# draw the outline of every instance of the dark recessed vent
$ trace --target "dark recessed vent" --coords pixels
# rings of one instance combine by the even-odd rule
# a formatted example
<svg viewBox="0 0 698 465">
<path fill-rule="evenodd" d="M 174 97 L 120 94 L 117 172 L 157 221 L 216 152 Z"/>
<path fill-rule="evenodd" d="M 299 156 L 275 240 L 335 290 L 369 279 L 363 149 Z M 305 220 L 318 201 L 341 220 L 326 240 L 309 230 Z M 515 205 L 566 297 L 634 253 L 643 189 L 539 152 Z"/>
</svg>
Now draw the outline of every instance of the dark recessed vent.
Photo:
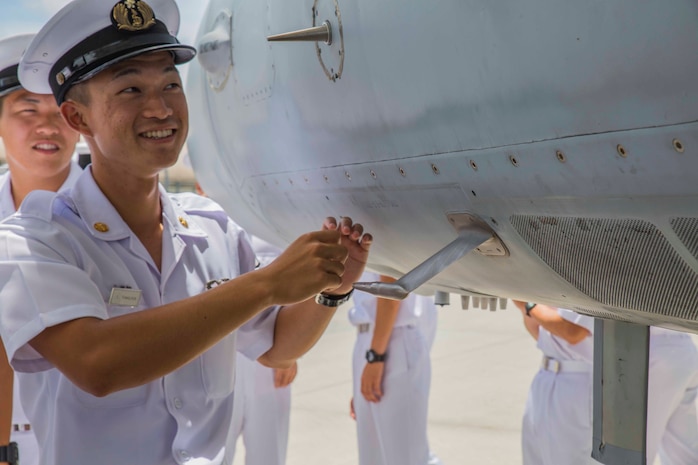
<svg viewBox="0 0 698 465">
<path fill-rule="evenodd" d="M 643 220 L 631 219 L 608 219 L 530 216 L 512 216 L 511 223 L 522 237 L 546 264 L 580 291 L 607 307 L 636 310 L 688 320 L 696 320 L 698 313 L 698 275 L 677 253 L 655 226 Z"/>
<path fill-rule="evenodd" d="M 597 318 L 610 319 L 625 322 L 631 323 L 635 323 L 636 321 L 629 317 L 625 317 L 622 312 L 616 312 L 611 309 L 593 309 L 582 307 L 575 307 L 571 309 L 582 314 L 592 316 Z"/>
</svg>

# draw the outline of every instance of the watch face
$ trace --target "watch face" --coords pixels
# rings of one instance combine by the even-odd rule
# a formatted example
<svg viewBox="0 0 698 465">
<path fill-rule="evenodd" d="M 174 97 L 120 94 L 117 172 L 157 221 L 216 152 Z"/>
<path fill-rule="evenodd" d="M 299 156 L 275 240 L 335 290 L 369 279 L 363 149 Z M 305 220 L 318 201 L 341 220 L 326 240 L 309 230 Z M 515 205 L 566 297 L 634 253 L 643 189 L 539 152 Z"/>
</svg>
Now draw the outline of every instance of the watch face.
<svg viewBox="0 0 698 465">
<path fill-rule="evenodd" d="M 366 354 L 366 358 L 369 363 L 373 362 L 375 359 L 375 355 L 373 351 L 372 350 L 368 350 Z"/>
</svg>

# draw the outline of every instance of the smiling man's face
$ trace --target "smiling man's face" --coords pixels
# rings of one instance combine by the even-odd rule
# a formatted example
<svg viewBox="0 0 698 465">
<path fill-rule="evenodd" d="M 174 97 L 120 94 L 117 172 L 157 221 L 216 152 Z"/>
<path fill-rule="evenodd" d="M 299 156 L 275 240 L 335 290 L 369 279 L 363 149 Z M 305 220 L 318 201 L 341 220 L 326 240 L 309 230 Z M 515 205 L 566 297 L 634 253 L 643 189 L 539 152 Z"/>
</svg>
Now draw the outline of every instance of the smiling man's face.
<svg viewBox="0 0 698 465">
<path fill-rule="evenodd" d="M 70 129 L 61 116 L 57 105 L 52 95 L 38 95 L 21 89 L 4 96 L 0 114 L 0 135 L 5 146 L 7 159 L 11 172 L 20 175 L 28 175 L 40 178 L 53 178 L 68 172 L 72 155 L 79 136 L 77 132 Z"/>
<path fill-rule="evenodd" d="M 95 169 L 106 168 L 115 175 L 129 174 L 138 177 L 151 177 L 175 163 L 185 141 L 188 129 L 188 110 L 179 75 L 170 52 L 159 52 L 141 55 L 117 64 L 79 85 L 85 86 L 87 100 L 82 102 L 70 101 L 63 104 L 64 114 L 87 139 L 92 149 L 92 162 Z"/>
</svg>

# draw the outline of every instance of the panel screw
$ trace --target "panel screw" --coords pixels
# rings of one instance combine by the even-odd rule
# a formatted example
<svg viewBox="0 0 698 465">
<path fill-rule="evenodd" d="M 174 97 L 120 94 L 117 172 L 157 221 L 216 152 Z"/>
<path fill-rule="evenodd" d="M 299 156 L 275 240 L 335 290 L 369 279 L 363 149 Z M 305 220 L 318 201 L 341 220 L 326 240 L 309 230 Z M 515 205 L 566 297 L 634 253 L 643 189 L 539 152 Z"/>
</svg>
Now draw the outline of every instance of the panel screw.
<svg viewBox="0 0 698 465">
<path fill-rule="evenodd" d="M 675 150 L 679 153 L 684 153 L 685 148 L 684 147 L 681 141 L 677 139 L 673 139 L 672 143 Z"/>
<path fill-rule="evenodd" d="M 623 145 L 619 144 L 617 146 L 617 152 L 621 157 L 626 158 L 627 156 L 627 152 Z"/>
</svg>

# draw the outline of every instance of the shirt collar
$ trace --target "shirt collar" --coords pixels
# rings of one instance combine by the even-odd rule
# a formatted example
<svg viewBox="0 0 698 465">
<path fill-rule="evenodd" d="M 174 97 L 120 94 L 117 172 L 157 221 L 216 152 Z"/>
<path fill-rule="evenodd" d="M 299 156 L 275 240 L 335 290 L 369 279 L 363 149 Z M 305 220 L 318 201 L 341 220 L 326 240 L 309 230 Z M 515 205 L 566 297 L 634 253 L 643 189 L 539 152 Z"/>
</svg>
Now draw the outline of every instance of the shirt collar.
<svg viewBox="0 0 698 465">
<path fill-rule="evenodd" d="M 107 241 L 115 241 L 130 237 L 133 233 L 120 215 L 98 186 L 92 174 L 91 169 L 87 168 L 79 177 L 70 194 L 70 198 L 86 228 L 94 237 Z M 159 185 L 160 198 L 162 209 L 163 222 L 166 230 L 171 231 L 173 235 L 200 237 L 207 237 L 206 233 L 197 225 L 195 219 L 188 215 L 179 203 L 171 198 L 162 185 Z"/>
<path fill-rule="evenodd" d="M 178 198 L 170 196 L 166 191 L 162 185 L 159 185 L 162 209 L 163 223 L 167 222 L 173 235 L 177 235 L 195 237 L 207 237 L 206 233 L 199 225 L 196 217 L 189 216 L 180 202 Z"/>
<path fill-rule="evenodd" d="M 11 186 L 9 172 L 7 172 L 0 176 L 0 220 L 8 217 L 15 212 L 14 203 L 11 190 Z"/>
<path fill-rule="evenodd" d="M 11 187 L 11 174 L 8 170 L 8 172 L 0 176 L 0 220 L 6 218 L 15 213 L 14 202 Z M 59 189 L 60 192 L 71 188 L 79 177 L 82 172 L 82 170 L 76 162 L 71 161 L 69 175 Z"/>
</svg>

